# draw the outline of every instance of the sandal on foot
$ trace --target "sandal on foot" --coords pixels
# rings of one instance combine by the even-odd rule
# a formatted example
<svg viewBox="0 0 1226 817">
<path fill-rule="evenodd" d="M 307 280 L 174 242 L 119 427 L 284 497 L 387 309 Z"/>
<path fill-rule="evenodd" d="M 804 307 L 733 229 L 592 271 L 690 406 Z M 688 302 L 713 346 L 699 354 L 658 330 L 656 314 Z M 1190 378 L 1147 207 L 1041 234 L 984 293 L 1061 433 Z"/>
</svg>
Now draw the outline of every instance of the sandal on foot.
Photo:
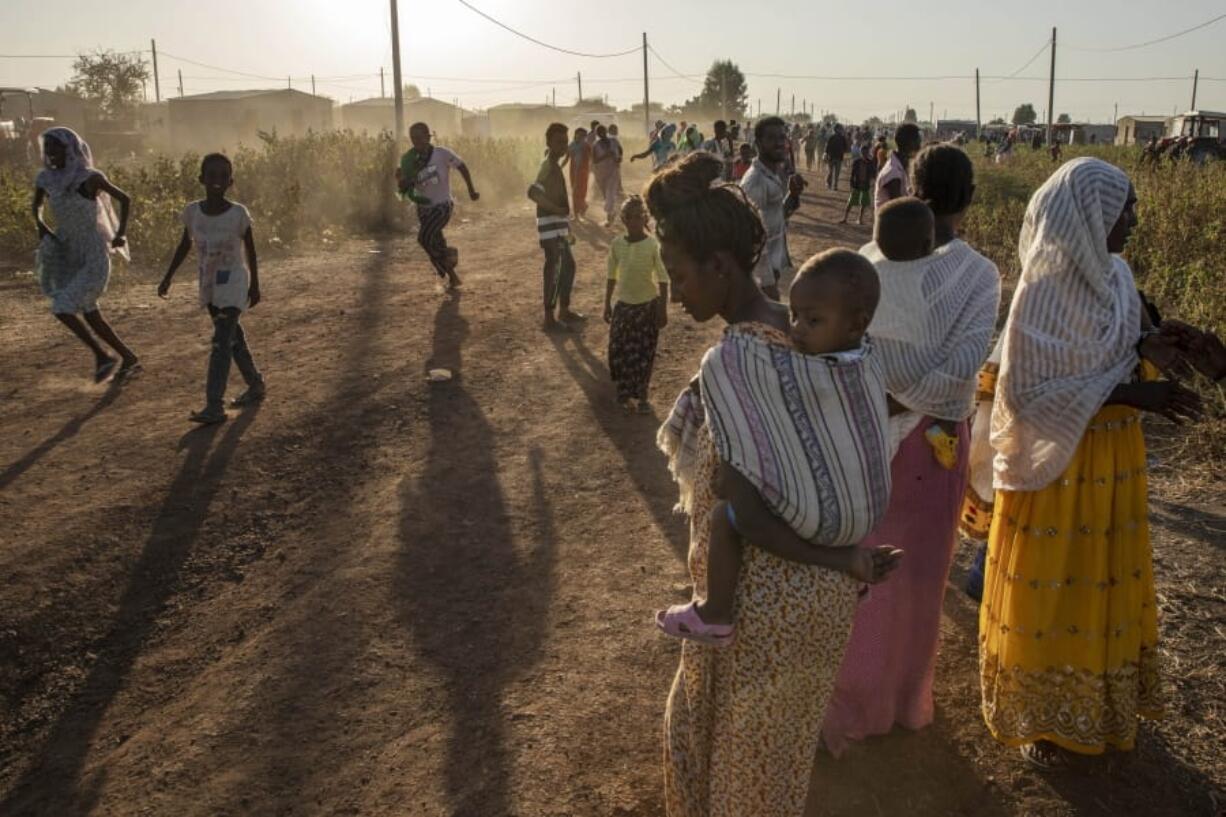
<svg viewBox="0 0 1226 817">
<path fill-rule="evenodd" d="M 957 466 L 958 456 L 958 437 L 945 432 L 940 426 L 934 424 L 926 430 L 925 437 L 933 452 L 939 464 L 947 470 L 952 470 Z"/>
<path fill-rule="evenodd" d="M 234 408 L 242 408 L 256 404 L 264 400 L 267 393 L 266 387 L 262 385 L 257 387 L 250 387 L 237 397 L 230 401 L 230 406 Z"/>
<path fill-rule="evenodd" d="M 1067 756 L 1061 748 L 1046 741 L 1037 741 L 1033 743 L 1024 744 L 1020 748 L 1020 752 L 1024 760 L 1035 768 L 1046 771 L 1062 770 L 1067 769 L 1069 765 Z"/>
<path fill-rule="evenodd" d="M 228 416 L 223 412 L 216 413 L 205 410 L 192 412 L 189 416 L 189 421 L 204 425 L 214 425 L 223 423 L 228 420 Z"/>
<path fill-rule="evenodd" d="M 122 365 L 116 375 L 116 381 L 126 381 L 135 377 L 143 372 L 143 365 L 139 360 L 131 363 Z"/>
<path fill-rule="evenodd" d="M 696 602 L 691 602 L 685 605 L 674 605 L 666 610 L 656 611 L 656 626 L 665 634 L 673 637 L 690 640 L 705 644 L 721 646 L 730 644 L 735 638 L 735 625 L 709 624 L 703 621 L 696 610 Z"/>
<path fill-rule="evenodd" d="M 105 361 L 99 363 L 96 367 L 94 378 L 95 384 L 100 384 L 106 381 L 118 364 L 117 359 L 108 357 Z"/>
</svg>

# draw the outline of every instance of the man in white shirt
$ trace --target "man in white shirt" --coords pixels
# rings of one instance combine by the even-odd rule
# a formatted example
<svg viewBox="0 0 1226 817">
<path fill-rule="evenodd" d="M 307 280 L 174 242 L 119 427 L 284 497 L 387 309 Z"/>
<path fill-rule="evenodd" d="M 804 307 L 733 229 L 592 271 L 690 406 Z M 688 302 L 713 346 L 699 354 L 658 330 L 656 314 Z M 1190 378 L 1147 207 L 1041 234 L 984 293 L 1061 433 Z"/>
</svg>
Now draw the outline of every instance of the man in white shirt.
<svg viewBox="0 0 1226 817">
<path fill-rule="evenodd" d="M 787 125 L 780 117 L 768 117 L 759 121 L 753 129 L 759 154 L 739 184 L 760 211 L 767 234 L 766 245 L 754 270 L 755 279 L 766 295 L 776 300 L 780 299 L 779 279 L 792 268 L 788 250 L 786 232 L 787 218 L 798 209 L 801 192 L 806 184 L 798 173 L 785 181 L 782 174 L 787 155 Z"/>
<path fill-rule="evenodd" d="M 724 165 L 723 180 L 730 181 L 732 177 L 732 168 L 735 158 L 735 153 L 733 141 L 728 131 L 727 125 L 724 121 L 720 120 L 714 123 L 714 137 L 703 142 L 701 147 L 703 151 L 710 153 L 720 159 Z"/>
</svg>

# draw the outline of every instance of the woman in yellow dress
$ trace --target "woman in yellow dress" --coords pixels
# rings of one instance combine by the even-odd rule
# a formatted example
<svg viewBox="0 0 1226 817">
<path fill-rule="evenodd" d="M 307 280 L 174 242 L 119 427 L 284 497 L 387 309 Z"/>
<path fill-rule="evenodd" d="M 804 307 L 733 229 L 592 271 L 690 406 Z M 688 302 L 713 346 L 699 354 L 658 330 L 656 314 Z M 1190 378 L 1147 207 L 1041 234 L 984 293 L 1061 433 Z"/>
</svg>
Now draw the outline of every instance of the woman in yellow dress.
<svg viewBox="0 0 1226 817">
<path fill-rule="evenodd" d="M 1037 191 L 1029 204 L 1019 242 L 1023 270 L 1005 327 L 991 425 L 995 497 L 980 618 L 980 660 L 983 712 L 992 735 L 1041 767 L 1057 766 L 1067 759 L 1061 749 L 1086 755 L 1134 748 L 1138 717 L 1159 717 L 1162 711 L 1156 605 L 1147 517 L 1146 453 L 1139 417 L 1147 410 L 1177 421 L 1199 413 L 1198 397 L 1174 382 L 1139 378 L 1142 358 L 1157 364 L 1173 364 L 1173 342 L 1153 330 L 1121 252 L 1135 224 L 1135 193 L 1125 173 L 1107 162 L 1085 158 L 1066 163 Z"/>
</svg>

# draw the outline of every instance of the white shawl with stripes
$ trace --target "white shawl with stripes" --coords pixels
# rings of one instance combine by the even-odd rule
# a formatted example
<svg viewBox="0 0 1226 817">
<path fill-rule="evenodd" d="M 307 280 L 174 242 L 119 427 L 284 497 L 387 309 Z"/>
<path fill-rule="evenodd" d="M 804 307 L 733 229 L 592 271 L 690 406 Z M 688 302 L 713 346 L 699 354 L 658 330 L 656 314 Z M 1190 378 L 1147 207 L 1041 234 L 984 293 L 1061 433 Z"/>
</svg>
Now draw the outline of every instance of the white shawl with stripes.
<svg viewBox="0 0 1226 817">
<path fill-rule="evenodd" d="M 859 251 L 876 265 L 881 285 L 881 299 L 869 330 L 881 358 L 888 391 L 897 401 L 918 414 L 944 420 L 961 421 L 972 415 L 978 372 L 988 354 L 999 308 L 1001 286 L 999 272 L 994 264 L 963 241 L 955 239 L 921 260 L 897 263 L 886 259 L 874 241 Z"/>
<path fill-rule="evenodd" d="M 687 506 L 692 484 L 696 433 L 704 422 L 722 460 L 744 475 L 757 489 L 769 507 L 800 536 L 817 544 L 836 546 L 856 543 L 869 533 L 887 509 L 890 486 L 889 456 L 886 444 L 886 396 L 884 378 L 871 346 L 851 359 L 806 355 L 733 326 L 727 329 L 721 342 L 706 353 L 700 371 L 701 411 L 693 391 L 683 393 L 658 437 L 682 490 L 682 507 Z"/>
<path fill-rule="evenodd" d="M 1130 189 L 1130 180 L 1119 168 L 1098 159 L 1078 158 L 1063 165 L 1031 198 L 1020 236 L 1019 249 L 1023 270 L 1003 333 L 1003 348 L 991 429 L 994 463 L 994 485 L 997 490 L 1032 491 L 1046 487 L 1064 471 L 1089 423 L 1117 384 L 1126 381 L 1139 361 L 1135 348 L 1139 336 L 1141 307 L 1130 267 L 1107 250 L 1107 237 L 1123 211 Z"/>
</svg>

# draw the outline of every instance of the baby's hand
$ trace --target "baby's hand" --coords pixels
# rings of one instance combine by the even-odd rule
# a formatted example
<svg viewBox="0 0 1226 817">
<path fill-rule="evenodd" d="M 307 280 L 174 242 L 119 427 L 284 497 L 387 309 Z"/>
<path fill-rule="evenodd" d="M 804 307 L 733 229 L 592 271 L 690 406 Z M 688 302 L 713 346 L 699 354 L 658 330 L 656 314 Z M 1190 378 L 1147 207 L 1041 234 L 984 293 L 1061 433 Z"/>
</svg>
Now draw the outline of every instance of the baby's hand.
<svg viewBox="0 0 1226 817">
<path fill-rule="evenodd" d="M 897 567 L 903 556 L 903 551 L 888 545 L 884 545 L 869 549 L 856 546 L 852 548 L 850 563 L 846 572 L 857 580 L 870 584 L 880 583 Z"/>
</svg>

